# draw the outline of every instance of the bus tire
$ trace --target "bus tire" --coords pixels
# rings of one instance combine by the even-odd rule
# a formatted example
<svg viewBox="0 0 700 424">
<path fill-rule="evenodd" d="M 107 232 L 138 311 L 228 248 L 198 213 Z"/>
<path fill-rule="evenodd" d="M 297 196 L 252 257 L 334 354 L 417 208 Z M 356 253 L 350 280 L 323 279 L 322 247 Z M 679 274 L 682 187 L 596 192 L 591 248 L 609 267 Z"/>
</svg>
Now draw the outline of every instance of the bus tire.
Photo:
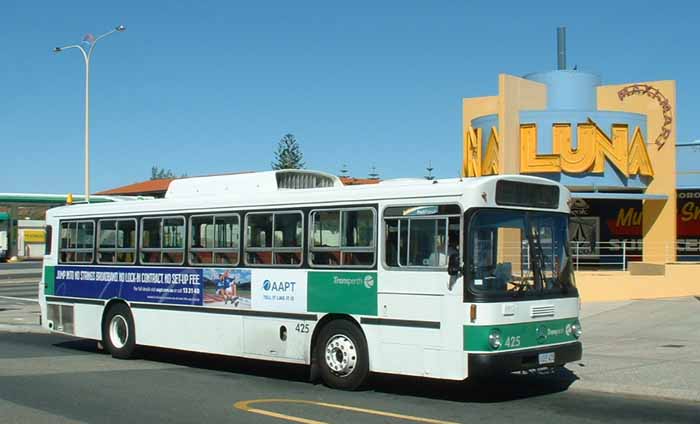
<svg viewBox="0 0 700 424">
<path fill-rule="evenodd" d="M 344 390 L 356 390 L 364 384 L 369 374 L 369 358 L 366 340 L 360 329 L 351 322 L 344 320 L 334 320 L 323 327 L 317 340 L 315 355 L 323 382 L 329 387 Z"/>
<path fill-rule="evenodd" d="M 129 308 L 125 303 L 117 303 L 110 307 L 103 322 L 102 334 L 103 336 L 103 345 L 106 349 L 114 358 L 123 359 L 128 359 L 132 357 L 136 347 L 135 340 L 135 330 L 133 317 Z"/>
</svg>

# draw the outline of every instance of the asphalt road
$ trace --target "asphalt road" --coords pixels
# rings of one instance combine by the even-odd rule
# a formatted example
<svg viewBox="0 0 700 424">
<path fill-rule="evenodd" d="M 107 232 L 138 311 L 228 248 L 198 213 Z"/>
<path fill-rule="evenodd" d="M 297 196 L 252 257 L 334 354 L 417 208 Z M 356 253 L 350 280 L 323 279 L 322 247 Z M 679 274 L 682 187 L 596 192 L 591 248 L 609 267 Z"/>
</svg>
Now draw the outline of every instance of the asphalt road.
<svg viewBox="0 0 700 424">
<path fill-rule="evenodd" d="M 42 261 L 25 261 L 27 262 L 11 263 L 0 262 L 0 271 L 8 269 L 9 270 L 16 270 L 20 269 L 33 270 L 37 270 L 39 273 L 43 263 Z"/>
<path fill-rule="evenodd" d="M 42 261 L 36 262 L 6 263 L 0 263 L 0 283 L 20 281 L 40 281 L 42 270 Z"/>
<path fill-rule="evenodd" d="M 358 392 L 335 391 L 306 381 L 306 368 L 144 347 L 136 360 L 116 360 L 97 351 L 95 342 L 54 335 L 18 333 L 0 333 L 0 407 L 3 422 L 62 422 L 66 423 L 153 422 L 184 423 L 194 422 L 271 423 L 291 422 L 290 416 L 305 418 L 306 422 L 350 423 L 455 422 L 581 423 L 602 422 L 698 423 L 700 405 L 694 404 L 566 390 L 568 383 L 535 376 L 515 376 L 502 381 L 461 383 L 448 383 L 401 377 L 376 376 L 366 390 Z M 239 403 L 243 401 L 278 399 L 274 402 L 251 404 Z M 401 418 L 385 414 L 403 414 Z M 312 403 L 294 403 L 289 401 L 306 401 Z"/>
<path fill-rule="evenodd" d="M 6 303 L 12 301 L 5 298 L 30 299 L 34 300 L 38 298 L 38 279 L 33 279 L 30 281 L 25 280 L 5 281 L 0 281 L 0 308 L 4 302 Z"/>
</svg>

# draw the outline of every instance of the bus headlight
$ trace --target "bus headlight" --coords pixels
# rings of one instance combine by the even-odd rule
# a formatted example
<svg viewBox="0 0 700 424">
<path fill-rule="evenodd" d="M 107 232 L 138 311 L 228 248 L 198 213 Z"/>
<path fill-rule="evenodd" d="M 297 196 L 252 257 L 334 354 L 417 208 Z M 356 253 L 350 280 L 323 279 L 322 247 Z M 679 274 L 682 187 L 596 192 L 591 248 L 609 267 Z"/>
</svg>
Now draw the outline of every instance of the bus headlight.
<svg viewBox="0 0 700 424">
<path fill-rule="evenodd" d="M 581 337 L 582 333 L 582 328 L 580 323 L 578 320 L 573 323 L 569 325 L 568 324 L 566 328 L 568 336 L 569 335 L 573 335 L 577 339 Z"/>
<path fill-rule="evenodd" d="M 501 334 L 500 330 L 496 329 L 492 329 L 488 336 L 489 344 L 490 345 L 492 349 L 498 349 L 501 345 Z"/>
</svg>

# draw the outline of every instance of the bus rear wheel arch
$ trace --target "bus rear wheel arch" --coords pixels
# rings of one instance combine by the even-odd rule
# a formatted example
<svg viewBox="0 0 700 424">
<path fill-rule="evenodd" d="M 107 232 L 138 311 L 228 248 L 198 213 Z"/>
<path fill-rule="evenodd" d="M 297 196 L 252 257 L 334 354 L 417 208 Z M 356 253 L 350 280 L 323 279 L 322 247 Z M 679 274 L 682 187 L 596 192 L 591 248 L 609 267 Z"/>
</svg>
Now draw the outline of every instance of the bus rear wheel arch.
<svg viewBox="0 0 700 424">
<path fill-rule="evenodd" d="M 313 352 L 313 361 L 312 366 L 316 368 L 324 384 L 332 388 L 347 390 L 355 390 L 361 387 L 366 381 L 369 375 L 369 357 L 366 339 L 360 327 L 355 323 L 347 319 L 341 318 L 337 319 L 330 319 L 322 325 L 318 333 L 314 335 Z"/>
<path fill-rule="evenodd" d="M 104 347 L 114 358 L 123 359 L 127 359 L 132 358 L 136 347 L 135 340 L 135 328 L 133 316 L 129 307 L 123 302 L 117 301 L 108 305 L 102 321 L 102 343 Z"/>
</svg>

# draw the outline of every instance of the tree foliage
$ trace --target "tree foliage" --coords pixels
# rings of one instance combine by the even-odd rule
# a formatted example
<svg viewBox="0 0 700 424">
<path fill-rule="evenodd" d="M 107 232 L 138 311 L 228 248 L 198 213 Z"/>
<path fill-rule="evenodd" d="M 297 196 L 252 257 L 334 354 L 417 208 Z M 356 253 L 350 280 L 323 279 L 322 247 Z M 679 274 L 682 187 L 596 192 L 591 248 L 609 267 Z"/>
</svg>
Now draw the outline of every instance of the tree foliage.
<svg viewBox="0 0 700 424">
<path fill-rule="evenodd" d="M 285 134 L 280 140 L 277 147 L 277 151 L 275 153 L 275 160 L 272 164 L 272 170 L 289 169 L 299 169 L 304 168 L 305 164 L 303 160 L 303 155 L 300 149 L 298 142 L 293 134 Z"/>
<path fill-rule="evenodd" d="M 170 169 L 161 168 L 155 165 L 151 169 L 151 180 L 171 178 L 178 178 L 178 176 Z M 188 174 L 184 174 L 179 177 L 184 177 Z"/>
</svg>

